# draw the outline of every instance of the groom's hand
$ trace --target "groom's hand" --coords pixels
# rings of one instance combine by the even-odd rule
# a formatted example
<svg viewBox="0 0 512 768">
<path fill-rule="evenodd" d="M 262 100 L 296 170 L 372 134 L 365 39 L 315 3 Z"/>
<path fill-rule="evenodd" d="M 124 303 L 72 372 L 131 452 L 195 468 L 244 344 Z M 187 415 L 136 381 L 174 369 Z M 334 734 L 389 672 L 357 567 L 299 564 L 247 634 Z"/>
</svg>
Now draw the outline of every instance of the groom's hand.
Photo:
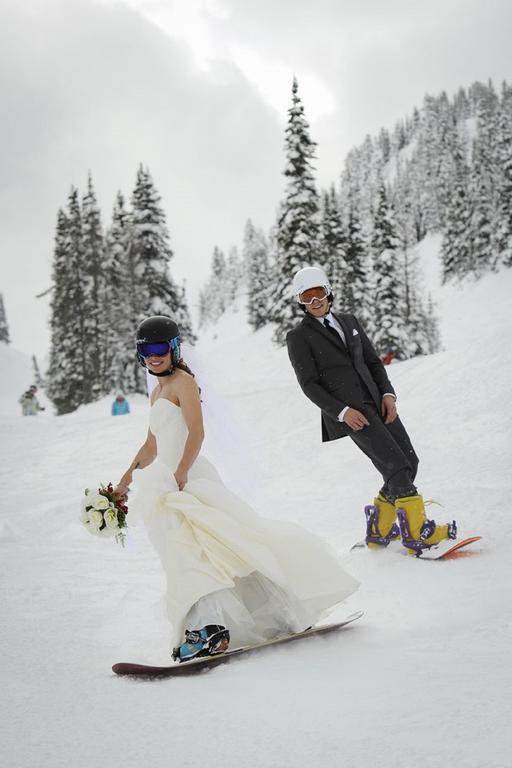
<svg viewBox="0 0 512 768">
<path fill-rule="evenodd" d="M 348 408 L 344 416 L 344 421 L 353 431 L 358 431 L 369 425 L 369 422 L 364 414 L 352 408 Z"/>
<path fill-rule="evenodd" d="M 397 417 L 397 411 L 395 399 L 392 395 L 384 395 L 382 399 L 381 410 L 381 414 L 384 420 L 384 423 L 387 424 L 392 423 Z"/>
</svg>

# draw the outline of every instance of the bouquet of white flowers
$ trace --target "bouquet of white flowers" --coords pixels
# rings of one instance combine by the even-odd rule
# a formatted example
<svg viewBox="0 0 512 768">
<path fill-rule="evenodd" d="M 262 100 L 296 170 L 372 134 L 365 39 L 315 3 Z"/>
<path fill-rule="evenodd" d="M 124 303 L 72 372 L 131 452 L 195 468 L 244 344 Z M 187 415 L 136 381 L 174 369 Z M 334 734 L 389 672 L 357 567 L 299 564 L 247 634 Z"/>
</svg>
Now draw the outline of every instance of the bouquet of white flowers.
<svg viewBox="0 0 512 768">
<path fill-rule="evenodd" d="M 125 533 L 123 529 L 127 527 L 126 518 L 129 509 L 123 502 L 123 497 L 119 497 L 114 491 L 111 483 L 105 486 L 101 485 L 97 488 L 85 490 L 85 498 L 83 498 L 80 518 L 82 523 L 91 534 L 103 537 L 110 537 L 115 536 L 116 540 L 124 546 Z"/>
</svg>

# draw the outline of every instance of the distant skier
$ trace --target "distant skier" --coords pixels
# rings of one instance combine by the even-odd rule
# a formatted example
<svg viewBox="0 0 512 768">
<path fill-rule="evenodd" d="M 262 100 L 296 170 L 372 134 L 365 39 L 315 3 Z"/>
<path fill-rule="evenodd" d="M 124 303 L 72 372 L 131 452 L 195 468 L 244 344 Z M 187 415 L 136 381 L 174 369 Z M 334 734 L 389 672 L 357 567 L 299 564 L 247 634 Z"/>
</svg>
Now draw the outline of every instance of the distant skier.
<svg viewBox="0 0 512 768">
<path fill-rule="evenodd" d="M 355 316 L 348 314 L 335 314 L 330 310 L 334 299 L 326 273 L 318 267 L 307 267 L 297 271 L 293 281 L 293 292 L 305 314 L 301 322 L 287 334 L 288 353 L 299 383 L 307 397 L 322 410 L 322 438 L 324 442 L 349 435 L 353 441 L 370 459 L 383 478 L 383 484 L 372 505 L 367 506 L 367 529 L 366 542 L 369 547 L 387 546 L 391 540 L 402 536 L 402 541 L 412 555 L 442 540 L 456 538 L 456 522 L 439 525 L 426 518 L 424 503 L 414 484 L 419 461 L 406 431 L 397 414 L 395 393 L 382 362 Z M 397 510 L 403 510 L 405 514 L 399 513 L 400 530 L 396 524 Z"/>
<path fill-rule="evenodd" d="M 126 398 L 122 394 L 118 394 L 112 404 L 111 413 L 112 417 L 113 416 L 130 414 L 130 409 L 129 404 Z"/>
<path fill-rule="evenodd" d="M 22 415 L 26 416 L 37 415 L 39 411 L 43 411 L 46 409 L 40 405 L 36 396 L 37 388 L 35 385 L 31 385 L 27 391 L 20 397 L 19 402 L 22 407 Z"/>
</svg>

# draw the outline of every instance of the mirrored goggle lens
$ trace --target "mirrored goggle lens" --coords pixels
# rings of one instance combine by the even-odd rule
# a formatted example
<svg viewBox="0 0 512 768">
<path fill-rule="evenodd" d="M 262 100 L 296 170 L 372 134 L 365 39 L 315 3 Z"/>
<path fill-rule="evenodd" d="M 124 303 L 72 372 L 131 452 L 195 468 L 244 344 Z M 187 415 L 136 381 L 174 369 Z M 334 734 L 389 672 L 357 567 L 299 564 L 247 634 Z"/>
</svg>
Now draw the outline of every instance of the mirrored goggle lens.
<svg viewBox="0 0 512 768">
<path fill-rule="evenodd" d="M 310 304 L 315 301 L 322 301 L 327 298 L 328 294 L 324 286 L 319 287 L 315 287 L 308 289 L 302 293 L 300 297 L 301 303 L 306 304 Z"/>
<path fill-rule="evenodd" d="M 138 352 L 142 357 L 147 358 L 153 355 L 158 356 L 165 356 L 169 351 L 171 345 L 167 342 L 159 342 L 151 343 L 147 342 L 142 342 L 137 345 Z"/>
</svg>

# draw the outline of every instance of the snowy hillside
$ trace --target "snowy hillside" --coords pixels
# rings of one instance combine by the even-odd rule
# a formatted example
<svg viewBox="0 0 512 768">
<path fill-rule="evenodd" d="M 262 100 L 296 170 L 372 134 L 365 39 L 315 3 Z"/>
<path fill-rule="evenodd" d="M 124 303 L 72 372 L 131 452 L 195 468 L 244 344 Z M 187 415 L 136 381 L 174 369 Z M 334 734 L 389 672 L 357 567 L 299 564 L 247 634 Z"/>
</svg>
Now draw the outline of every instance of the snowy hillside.
<svg viewBox="0 0 512 768">
<path fill-rule="evenodd" d="M 131 527 L 127 549 L 88 536 L 77 521 L 81 489 L 95 480 L 117 479 L 133 457 L 147 430 L 147 400 L 132 397 L 132 415 L 111 419 L 108 399 L 63 417 L 21 418 L 15 399 L 22 381 L 10 382 L 10 366 L 1 391 L 2 493 L 0 532 L 3 620 L 0 627 L 4 736 L 0 749 L 9 768 L 104 768 L 166 768 L 170 766 L 240 768 L 328 767 L 378 768 L 506 768 L 510 765 L 511 669 L 508 662 L 512 625 L 510 526 L 512 417 L 508 404 L 512 374 L 512 269 L 463 287 L 436 286 L 432 241 L 421 254 L 426 278 L 438 303 L 444 351 L 390 366 L 390 376 L 398 393 L 398 407 L 420 457 L 419 486 L 424 495 L 444 505 L 430 508 L 439 520 L 457 518 L 461 533 L 484 535 L 478 555 L 444 563 L 421 562 L 386 551 L 348 551 L 364 533 L 363 508 L 379 488 L 378 476 L 349 439 L 321 445 L 319 412 L 300 392 L 285 351 L 272 346 L 267 329 L 252 335 L 238 315 L 227 316 L 202 338 L 192 357 L 202 386 L 212 456 L 227 482 L 250 496 L 254 505 L 266 516 L 296 521 L 331 540 L 341 553 L 346 567 L 362 584 L 344 610 L 364 609 L 366 615 L 350 630 L 249 656 L 194 678 L 145 683 L 115 677 L 109 670 L 114 661 L 168 662 L 168 631 L 162 601 L 164 577 L 142 529 Z"/>
</svg>

